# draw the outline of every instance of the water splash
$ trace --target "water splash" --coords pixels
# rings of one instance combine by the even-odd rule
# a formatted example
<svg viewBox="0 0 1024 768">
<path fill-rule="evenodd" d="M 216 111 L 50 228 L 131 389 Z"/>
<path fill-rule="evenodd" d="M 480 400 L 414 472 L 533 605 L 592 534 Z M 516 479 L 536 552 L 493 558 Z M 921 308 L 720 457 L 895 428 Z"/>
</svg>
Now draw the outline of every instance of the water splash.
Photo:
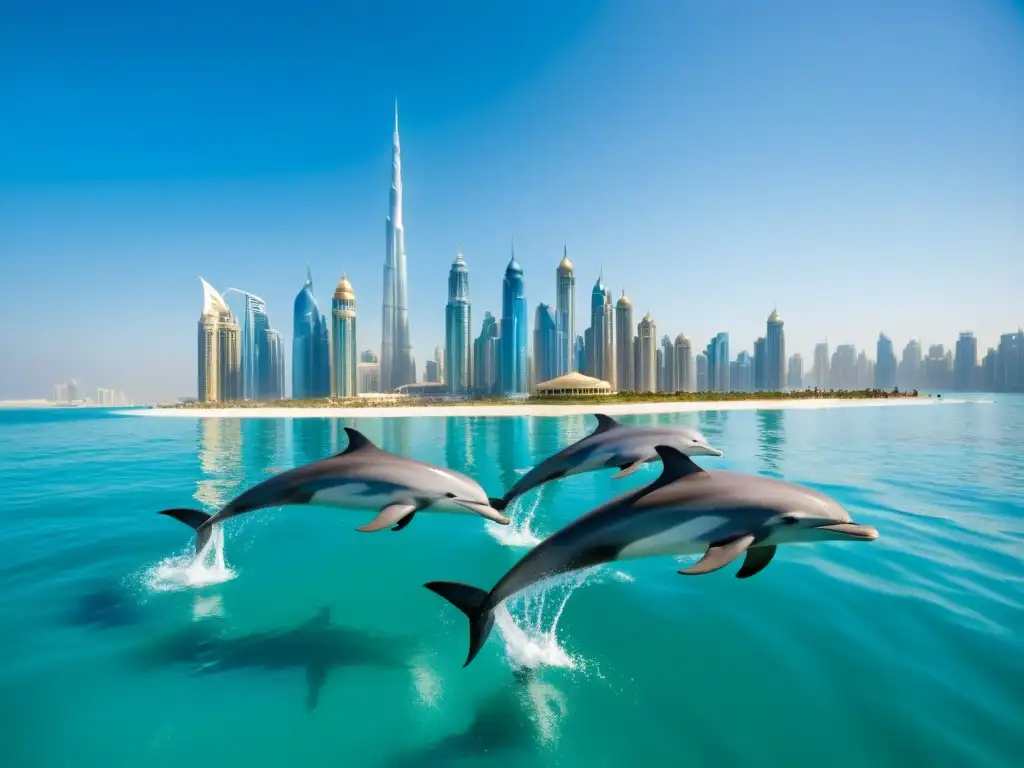
<svg viewBox="0 0 1024 768">
<path fill-rule="evenodd" d="M 227 564 L 224 553 L 224 536 L 222 526 L 218 525 L 213 528 L 210 538 L 199 555 L 193 557 L 185 554 L 165 559 L 146 571 L 142 580 L 151 591 L 160 592 L 207 586 L 222 583 L 235 578 L 236 574 Z"/>
<path fill-rule="evenodd" d="M 567 705 L 565 695 L 553 685 L 539 679 L 535 679 L 530 681 L 522 695 L 530 712 L 530 717 L 537 729 L 538 737 L 542 744 L 550 744 L 558 739 L 558 727 L 567 713 Z"/>
<path fill-rule="evenodd" d="M 514 666 L 532 668 L 547 666 L 576 670 L 585 666 L 584 660 L 571 654 L 560 645 L 557 636 L 557 627 L 566 605 L 574 592 L 587 583 L 600 567 L 567 574 L 507 600 L 495 609 L 495 624 L 505 642 L 507 656 Z"/>
<path fill-rule="evenodd" d="M 441 698 L 443 690 L 440 678 L 432 668 L 425 657 L 416 657 L 411 666 L 411 672 L 414 686 L 421 705 L 428 708 L 436 708 Z"/>
<path fill-rule="evenodd" d="M 507 514 L 510 519 L 509 525 L 501 525 L 489 521 L 485 527 L 488 533 L 501 544 L 511 547 L 522 547 L 526 548 L 536 546 L 543 539 L 531 528 L 542 499 L 543 489 L 534 496 L 531 503 L 527 506 L 523 505 L 520 498 L 515 499 L 507 510 Z"/>
</svg>

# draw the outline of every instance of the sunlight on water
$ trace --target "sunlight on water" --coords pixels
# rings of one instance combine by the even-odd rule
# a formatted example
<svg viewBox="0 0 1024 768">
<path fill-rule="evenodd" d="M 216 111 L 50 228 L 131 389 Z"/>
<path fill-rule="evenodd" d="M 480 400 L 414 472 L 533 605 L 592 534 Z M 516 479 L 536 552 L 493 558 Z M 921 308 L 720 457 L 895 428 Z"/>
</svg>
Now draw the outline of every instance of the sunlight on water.
<svg viewBox="0 0 1024 768">
<path fill-rule="evenodd" d="M 148 570 L 142 578 L 150 590 L 157 592 L 208 586 L 225 582 L 235 578 L 236 574 L 226 563 L 224 552 L 224 537 L 222 527 L 217 524 L 203 549 L 198 556 L 181 555 L 165 559 Z"/>
<path fill-rule="evenodd" d="M 414 685 L 420 702 L 424 707 L 435 708 L 440 701 L 443 691 L 440 678 L 428 664 L 425 658 L 417 658 L 414 662 L 411 669 Z"/>
<path fill-rule="evenodd" d="M 558 739 L 558 726 L 567 713 L 566 696 L 552 684 L 537 680 L 532 680 L 523 695 L 538 733 L 539 739 L 542 743 L 550 743 Z"/>
</svg>

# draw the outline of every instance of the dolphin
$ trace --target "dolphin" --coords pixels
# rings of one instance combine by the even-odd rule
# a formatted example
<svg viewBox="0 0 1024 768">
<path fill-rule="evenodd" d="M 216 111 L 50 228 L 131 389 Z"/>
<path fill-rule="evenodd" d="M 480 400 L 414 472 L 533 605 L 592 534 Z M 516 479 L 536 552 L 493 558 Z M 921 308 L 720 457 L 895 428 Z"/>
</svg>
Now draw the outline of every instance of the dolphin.
<svg viewBox="0 0 1024 768">
<path fill-rule="evenodd" d="M 274 476 L 245 491 L 212 515 L 195 509 L 173 508 L 159 512 L 182 522 L 196 530 L 196 550 L 197 556 L 206 544 L 214 526 L 238 515 L 261 509 L 289 505 L 317 505 L 379 511 L 372 521 L 355 529 L 362 532 L 376 532 L 390 527 L 397 531 L 407 526 L 417 512 L 425 511 L 474 514 L 504 525 L 510 520 L 489 505 L 486 492 L 476 481 L 461 473 L 388 452 L 376 446 L 357 429 L 345 427 L 349 442 L 345 450 L 332 457 L 297 467 Z"/>
<path fill-rule="evenodd" d="M 678 573 L 686 575 L 706 574 L 717 570 L 745 554 L 745 559 L 736 576 L 743 579 L 755 575 L 770 563 L 778 545 L 839 540 L 875 540 L 879 534 L 875 528 L 854 523 L 846 510 L 836 501 L 815 490 L 771 478 L 722 471 L 706 472 L 674 447 L 659 445 L 656 449 L 664 465 L 661 475 L 649 485 L 627 492 L 566 525 L 533 548 L 500 579 L 490 592 L 457 582 L 432 581 L 424 585 L 459 608 L 470 621 L 470 645 L 465 667 L 476 657 L 494 624 L 493 610 L 507 598 L 547 578 L 609 562 L 653 556 L 704 553 L 700 561 Z"/>
<path fill-rule="evenodd" d="M 612 477 L 617 479 L 631 475 L 645 464 L 660 460 L 654 446 L 661 445 L 671 446 L 688 456 L 723 456 L 722 452 L 709 446 L 703 434 L 687 427 L 635 426 L 622 423 L 604 414 L 595 414 L 598 424 L 594 432 L 546 459 L 520 478 L 502 498 L 490 498 L 492 508 L 503 510 L 515 498 L 545 483 L 567 476 L 608 468 L 617 468 L 621 470 Z"/>
</svg>

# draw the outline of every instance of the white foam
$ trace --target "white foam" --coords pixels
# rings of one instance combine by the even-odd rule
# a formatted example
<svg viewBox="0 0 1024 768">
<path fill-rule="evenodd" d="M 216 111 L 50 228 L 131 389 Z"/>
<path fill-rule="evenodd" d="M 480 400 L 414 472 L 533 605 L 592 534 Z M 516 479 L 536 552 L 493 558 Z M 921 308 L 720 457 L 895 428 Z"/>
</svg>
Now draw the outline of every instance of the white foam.
<svg viewBox="0 0 1024 768">
<path fill-rule="evenodd" d="M 413 681 L 420 703 L 427 708 L 436 708 L 441 698 L 443 691 L 440 678 L 423 658 L 417 658 L 413 664 L 411 670 Z"/>
<path fill-rule="evenodd" d="M 226 563 L 224 552 L 224 539 L 222 526 L 216 525 L 203 549 L 197 556 L 179 555 L 165 559 L 150 568 L 145 572 L 143 580 L 149 589 L 156 592 L 169 591 L 208 586 L 225 582 L 235 578 L 236 574 Z"/>
<path fill-rule="evenodd" d="M 511 523 L 507 525 L 502 525 L 489 521 L 485 527 L 488 533 L 501 544 L 512 547 L 530 548 L 539 544 L 542 539 L 532 528 L 532 524 L 541 501 L 543 488 L 535 496 L 531 504 L 524 510 L 519 498 L 515 499 L 506 511 Z"/>
<path fill-rule="evenodd" d="M 549 744 L 558 739 L 558 726 L 567 713 L 566 696 L 553 685 L 537 679 L 529 681 L 524 694 L 531 712 L 530 717 L 537 729 L 539 738 L 542 743 Z"/>
</svg>

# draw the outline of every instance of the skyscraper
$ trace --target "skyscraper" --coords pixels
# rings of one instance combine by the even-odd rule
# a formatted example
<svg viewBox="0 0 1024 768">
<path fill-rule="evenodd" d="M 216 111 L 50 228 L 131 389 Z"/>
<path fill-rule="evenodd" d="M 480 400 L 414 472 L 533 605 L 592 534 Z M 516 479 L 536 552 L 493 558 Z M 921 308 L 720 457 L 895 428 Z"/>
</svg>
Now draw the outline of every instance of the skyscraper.
<svg viewBox="0 0 1024 768">
<path fill-rule="evenodd" d="M 585 345 L 583 336 L 577 335 L 573 346 L 574 350 L 573 355 L 573 359 L 575 363 L 573 370 L 578 371 L 585 371 L 587 366 L 586 359 Z"/>
<path fill-rule="evenodd" d="M 500 363 L 501 393 L 505 395 L 516 394 L 524 394 L 528 393 L 527 373 L 528 320 L 522 269 L 514 256 L 514 249 L 503 280 L 501 329 L 500 334 Z"/>
<path fill-rule="evenodd" d="M 677 391 L 684 392 L 695 392 L 695 369 L 691 342 L 681 331 L 675 339 L 674 350 L 674 359 L 676 371 L 675 379 L 677 386 Z"/>
<path fill-rule="evenodd" d="M 229 288 L 224 295 L 234 292 L 244 296 L 244 311 L 242 327 L 242 396 L 248 400 L 280 399 L 284 397 L 283 378 L 283 356 L 280 349 L 272 349 L 273 345 L 281 342 L 281 334 L 271 328 L 264 300 L 252 293 L 234 288 Z"/>
<path fill-rule="evenodd" d="M 876 365 L 874 375 L 874 387 L 879 389 L 890 390 L 896 386 L 897 378 L 897 363 L 892 341 L 883 333 L 879 333 L 876 348 Z"/>
<path fill-rule="evenodd" d="M 702 352 L 695 355 L 696 390 L 701 392 L 710 390 L 708 379 L 708 362 L 706 354 Z"/>
<path fill-rule="evenodd" d="M 666 333 L 661 340 L 661 354 L 660 377 L 659 387 L 661 392 L 672 393 L 678 391 L 676 379 L 676 370 L 673 340 Z"/>
<path fill-rule="evenodd" d="M 790 357 L 789 364 L 787 382 L 788 387 L 792 390 L 799 390 L 803 388 L 803 360 L 801 354 L 797 353 Z"/>
<path fill-rule="evenodd" d="M 567 255 L 567 246 L 564 246 L 563 257 L 556 271 L 556 304 L 555 308 L 558 364 L 556 376 L 560 376 L 577 369 L 575 322 L 575 287 L 574 268 Z"/>
<path fill-rule="evenodd" d="M 976 374 L 978 363 L 978 355 L 977 340 L 972 332 L 961 332 L 955 346 L 956 352 L 954 366 L 954 389 L 965 392 L 976 389 Z"/>
<path fill-rule="evenodd" d="M 655 392 L 657 388 L 657 355 L 658 351 L 657 344 L 656 327 L 653 319 L 649 311 L 638 324 L 639 378 L 636 390 L 642 392 Z"/>
<path fill-rule="evenodd" d="M 911 339 L 904 348 L 899 366 L 897 383 L 901 388 L 909 390 L 919 388 L 921 381 L 921 362 L 922 358 L 920 342 Z"/>
<path fill-rule="evenodd" d="M 626 295 L 623 288 L 621 297 L 617 301 L 615 310 L 616 352 L 616 386 L 619 391 L 632 391 L 636 389 L 633 335 L 633 305 Z"/>
<path fill-rule="evenodd" d="M 332 301 L 332 322 L 330 343 L 331 385 L 331 396 L 342 398 L 358 395 L 356 313 L 356 296 L 347 275 L 343 274 L 335 290 Z"/>
<path fill-rule="evenodd" d="M 591 294 L 591 336 L 586 354 L 590 375 L 608 382 L 614 388 L 616 387 L 613 328 L 614 322 L 612 308 L 611 293 L 603 283 L 603 275 L 599 275 Z"/>
<path fill-rule="evenodd" d="M 261 351 L 258 357 L 259 378 L 261 389 L 261 399 L 276 400 L 285 398 L 285 366 L 284 341 L 282 333 L 272 328 L 267 328 L 264 334 L 266 355 Z"/>
<path fill-rule="evenodd" d="M 474 372 L 473 381 L 474 391 L 482 395 L 492 395 L 497 392 L 500 382 L 499 378 L 500 362 L 499 326 L 497 321 L 490 312 L 485 312 L 480 333 L 474 343 Z"/>
<path fill-rule="evenodd" d="M 827 389 L 832 387 L 831 382 L 831 368 L 828 343 L 824 342 L 816 344 L 814 351 L 814 369 L 813 386 L 819 389 Z"/>
<path fill-rule="evenodd" d="M 767 320 L 766 347 L 766 362 L 764 372 L 764 389 L 773 392 L 782 391 L 785 385 L 785 366 L 786 362 L 784 328 L 784 321 L 774 308 Z"/>
<path fill-rule="evenodd" d="M 766 386 L 767 378 L 766 374 L 767 364 L 767 339 L 764 337 L 759 337 L 754 341 L 753 362 L 753 389 L 760 391 L 770 389 Z M 736 382 L 732 381 L 733 389 L 737 388 Z"/>
<path fill-rule="evenodd" d="M 472 363 L 471 308 L 469 296 L 468 270 L 460 248 L 450 269 L 448 299 L 445 324 L 445 381 L 451 394 L 460 395 L 468 392 L 472 384 L 473 367 Z"/>
<path fill-rule="evenodd" d="M 707 390 L 715 392 L 730 392 L 730 370 L 729 335 L 725 332 L 720 332 L 710 342 L 705 351 L 707 362 Z"/>
<path fill-rule="evenodd" d="M 557 377 L 560 364 L 557 325 L 557 313 L 547 304 L 541 303 L 536 306 L 533 349 L 533 367 L 535 383 L 548 381 Z"/>
<path fill-rule="evenodd" d="M 307 267 L 307 280 L 294 301 L 293 324 L 292 384 L 292 398 L 299 399 L 325 397 L 330 394 L 330 365 L 329 334 L 326 318 L 321 314 L 313 293 L 311 274 Z"/>
<path fill-rule="evenodd" d="M 242 386 L 241 329 L 223 298 L 209 283 L 200 278 L 204 293 L 204 302 L 198 326 L 198 399 L 207 402 L 219 402 L 237 400 L 242 396 Z M 70 401 L 76 397 L 69 385 L 68 397 Z"/>
<path fill-rule="evenodd" d="M 392 179 L 389 201 L 389 214 L 386 221 L 386 249 L 383 278 L 382 333 L 381 358 L 381 382 L 383 391 L 391 392 L 401 386 L 415 382 L 415 363 L 413 359 L 408 316 L 406 258 L 404 240 L 401 159 L 398 119 L 398 110 L 396 101 L 394 119 Z"/>
</svg>

